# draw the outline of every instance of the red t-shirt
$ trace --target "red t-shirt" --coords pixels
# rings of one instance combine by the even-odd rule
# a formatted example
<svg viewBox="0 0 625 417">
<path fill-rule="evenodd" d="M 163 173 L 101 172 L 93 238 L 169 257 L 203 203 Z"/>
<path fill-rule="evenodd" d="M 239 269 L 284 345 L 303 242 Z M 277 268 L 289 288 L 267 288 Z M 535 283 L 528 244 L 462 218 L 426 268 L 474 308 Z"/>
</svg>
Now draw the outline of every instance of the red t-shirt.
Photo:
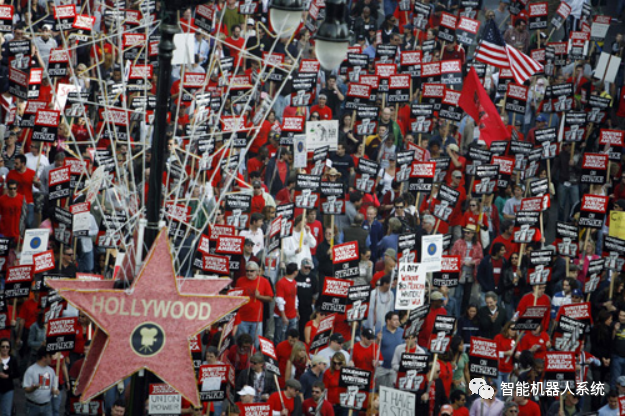
<svg viewBox="0 0 625 417">
<path fill-rule="evenodd" d="M 346 388 L 339 386 L 340 372 L 338 371 L 332 372 L 332 369 L 327 369 L 323 375 L 322 381 L 326 387 L 327 393 L 327 399 L 330 403 L 335 404 L 340 404 L 340 394 L 346 392 Z"/>
<path fill-rule="evenodd" d="M 19 173 L 18 171 L 14 170 L 9 171 L 6 178 L 7 183 L 12 179 L 18 181 L 18 186 L 17 193 L 25 196 L 27 204 L 32 204 L 34 201 L 32 192 L 33 182 L 36 175 L 35 171 L 26 167 L 26 171 L 23 173 Z"/>
<path fill-rule="evenodd" d="M 243 47 L 245 43 L 245 39 L 241 36 L 236 40 L 229 36 L 225 41 L 226 45 L 225 46 L 229 48 L 230 56 L 234 57 L 234 66 L 238 65 L 237 62 L 239 58 L 240 51 Z"/>
<path fill-rule="evenodd" d="M 255 157 L 249 159 L 248 162 L 247 166 L 248 170 L 248 174 L 253 172 L 260 171 L 264 171 L 264 163 L 257 158 Z M 263 172 L 259 172 L 261 173 L 261 178 L 264 178 Z"/>
<path fill-rule="evenodd" d="M 443 306 L 435 310 L 431 310 L 427 315 L 421 330 L 418 337 L 418 345 L 425 348 L 429 348 L 429 339 L 432 334 L 435 319 L 437 315 L 447 315 L 447 312 Z"/>
<path fill-rule="evenodd" d="M 513 235 L 511 235 L 509 239 L 505 239 L 502 235 L 499 235 L 493 240 L 492 245 L 496 243 L 503 243 L 506 249 L 505 257 L 509 260 L 512 253 L 519 252 L 520 248 L 519 244 L 513 242 Z"/>
<path fill-rule="evenodd" d="M 523 337 L 520 342 L 517 351 L 522 352 L 528 350 L 534 345 L 538 345 L 539 347 L 534 353 L 534 358 L 543 359 L 545 358 L 547 352 L 547 348 L 546 343 L 550 341 L 548 334 L 544 331 L 538 336 L 533 335 L 529 330 Z"/>
<path fill-rule="evenodd" d="M 373 343 L 368 347 L 364 348 L 360 342 L 354 345 L 352 357 L 355 367 L 373 372 L 376 370 L 373 366 L 373 361 L 377 358 L 381 363 L 384 359 L 382 355 L 377 344 Z"/>
<path fill-rule="evenodd" d="M 274 294 L 270 284 L 265 277 L 259 277 L 255 280 L 245 279 L 239 279 L 237 282 L 237 288 L 244 290 L 244 295 L 249 297 L 251 301 L 239 308 L 238 313 L 242 321 L 249 322 L 261 322 L 263 318 L 262 311 L 263 303 L 254 297 L 257 288 L 262 296 L 274 296 Z"/>
<path fill-rule="evenodd" d="M 302 404 L 302 410 L 304 416 L 315 416 L 316 414 L 317 403 L 311 397 L 305 400 Z M 331 404 L 326 400 L 324 400 L 321 406 L 320 415 L 325 416 L 334 416 L 334 410 Z"/>
<path fill-rule="evenodd" d="M 524 405 L 518 405 L 519 411 L 518 415 L 521 416 L 542 416 L 539 405 L 535 402 L 531 400 L 528 399 L 527 403 Z"/>
<path fill-rule="evenodd" d="M 467 210 L 464 214 L 462 224 L 463 228 L 470 224 L 477 226 L 479 219 L 479 214 L 474 214 L 471 210 Z M 481 220 L 480 228 L 488 230 L 488 217 L 484 213 Z"/>
<path fill-rule="evenodd" d="M 281 387 L 283 387 L 285 384 L 284 376 L 286 371 L 286 367 L 287 363 L 290 358 L 292 352 L 293 346 L 286 340 L 279 343 L 276 347 L 276 355 L 278 359 L 278 364 L 280 371 L 281 375 L 278 379 Z"/>
<path fill-rule="evenodd" d="M 320 120 L 332 120 L 332 110 L 326 105 L 322 108 L 317 105 L 313 105 L 310 110 L 310 114 L 312 114 L 315 112 L 319 113 L 320 117 Z"/>
<path fill-rule="evenodd" d="M 266 204 L 263 194 L 260 195 L 255 195 L 252 197 L 251 204 L 251 213 L 261 213 Z"/>
<path fill-rule="evenodd" d="M 506 338 L 500 334 L 498 334 L 494 337 L 494 341 L 497 343 L 497 347 L 499 358 L 499 371 L 503 373 L 510 373 L 513 369 L 513 360 L 511 359 L 506 362 L 507 357 L 503 356 L 503 352 L 511 350 L 514 342 L 514 338 Z"/>
<path fill-rule="evenodd" d="M 293 319 L 297 317 L 297 309 L 296 305 L 297 295 L 297 283 L 294 279 L 289 281 L 285 276 L 276 283 L 276 298 L 279 297 L 283 298 L 286 302 L 284 307 L 285 311 L 285 314 L 288 319 Z M 281 315 L 277 305 L 274 309 L 275 315 Z"/>
<path fill-rule="evenodd" d="M 443 384 L 446 395 L 449 399 L 451 389 L 451 385 L 453 380 L 453 374 L 454 370 L 452 362 L 446 362 L 439 359 L 438 362 L 440 369 L 440 373 L 439 377 Z"/>
<path fill-rule="evenodd" d="M 493 266 L 493 278 L 496 286 L 499 286 L 500 279 L 502 271 L 503 265 L 503 258 L 501 258 L 497 260 L 491 257 L 491 261 Z"/>
<path fill-rule="evenodd" d="M 281 393 L 277 392 L 273 392 L 270 396 L 267 402 L 271 407 L 271 409 L 274 413 L 276 412 L 279 414 L 283 408 L 282 403 L 284 403 L 284 407 L 289 411 L 289 415 L 293 415 L 294 407 L 294 398 L 287 398 L 284 391 Z"/>
<path fill-rule="evenodd" d="M 13 318 L 13 309 L 12 305 L 7 305 L 7 312 L 3 313 L 0 313 L 0 319 L 3 315 L 4 317 L 4 321 L 5 325 L 4 329 L 0 329 L 0 339 L 5 338 L 10 339 L 11 337 L 11 325 L 10 327 L 12 316 Z"/>
<path fill-rule="evenodd" d="M 40 310 L 39 305 L 34 299 L 28 299 L 23 303 L 19 309 L 18 317 L 24 320 L 24 328 L 29 329 L 36 321 L 39 310 Z"/>
<path fill-rule="evenodd" d="M 75 341 L 75 346 L 73 352 L 79 354 L 84 354 L 85 343 L 88 339 L 88 327 L 85 328 L 83 333 L 83 328 L 81 324 L 77 324 L 76 334 Z"/>
<path fill-rule="evenodd" d="M 545 313 L 542 323 L 542 329 L 544 330 L 549 328 L 550 312 L 551 302 L 548 296 L 544 294 L 537 300 L 535 305 L 543 305 L 548 307 Z M 519 316 L 523 316 L 528 306 L 534 306 L 534 293 L 528 293 L 522 297 L 517 308 L 518 313 L 519 311 Z"/>
<path fill-rule="evenodd" d="M 452 415 L 455 416 L 468 416 L 470 415 L 469 411 L 467 407 L 460 407 L 459 409 L 455 410 L 454 411 Z"/>
<path fill-rule="evenodd" d="M 6 195 L 0 196 L 0 234 L 6 237 L 11 237 L 17 239 L 20 237 L 20 219 L 22 214 L 22 210 L 24 206 L 24 195 L 18 194 L 13 198 L 9 197 L 7 193 Z"/>
<path fill-rule="evenodd" d="M 311 248 L 310 247 L 311 255 L 315 256 L 317 247 L 319 244 L 323 239 L 322 233 L 323 229 L 321 222 L 318 220 L 316 220 L 311 223 L 307 223 L 311 230 L 311 234 L 313 235 L 317 242 L 315 247 Z"/>
</svg>

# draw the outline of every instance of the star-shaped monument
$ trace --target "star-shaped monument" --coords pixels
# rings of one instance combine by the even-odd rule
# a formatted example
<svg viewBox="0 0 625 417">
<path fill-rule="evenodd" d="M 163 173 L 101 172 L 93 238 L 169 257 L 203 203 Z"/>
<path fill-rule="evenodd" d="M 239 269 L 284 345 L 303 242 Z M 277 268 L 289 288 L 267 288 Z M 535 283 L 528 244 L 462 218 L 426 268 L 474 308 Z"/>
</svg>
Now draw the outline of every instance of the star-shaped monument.
<svg viewBox="0 0 625 417">
<path fill-rule="evenodd" d="M 110 288 L 111 284 L 97 281 L 57 280 L 47 280 L 45 284 L 54 289 L 72 305 L 86 313 L 102 331 L 96 331 L 89 352 L 79 376 L 76 392 L 85 401 L 102 393 L 119 381 L 142 369 L 148 369 L 196 406 L 200 403 L 195 374 L 188 340 L 213 323 L 246 303 L 248 297 L 224 296 L 215 295 L 223 286 L 223 280 L 207 280 L 203 283 L 189 281 L 183 286 L 184 294 L 179 287 L 181 281 L 176 279 L 167 233 L 163 228 L 154 243 L 138 276 L 127 290 L 117 290 Z M 189 293 L 192 288 L 196 293 Z"/>
</svg>

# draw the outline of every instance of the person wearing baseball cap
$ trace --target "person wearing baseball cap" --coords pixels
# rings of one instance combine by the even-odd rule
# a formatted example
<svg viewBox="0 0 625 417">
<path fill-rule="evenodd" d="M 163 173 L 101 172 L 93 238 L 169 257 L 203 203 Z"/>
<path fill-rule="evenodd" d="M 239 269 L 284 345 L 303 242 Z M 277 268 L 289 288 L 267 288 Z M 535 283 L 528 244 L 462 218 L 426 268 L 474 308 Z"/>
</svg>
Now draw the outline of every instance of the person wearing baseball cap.
<svg viewBox="0 0 625 417">
<path fill-rule="evenodd" d="M 375 338 L 374 330 L 370 328 L 362 328 L 361 333 L 361 339 L 353 348 L 353 355 L 351 363 L 358 368 L 374 372 L 376 367 L 380 365 L 384 359 L 380 351 L 378 344 L 374 342 Z"/>
<path fill-rule="evenodd" d="M 536 139 L 535 139 L 537 130 L 545 129 L 547 126 L 548 119 L 547 118 L 544 114 L 540 114 L 536 119 L 536 125 L 529 130 L 527 137 L 527 141 L 533 144 L 534 146 L 536 143 Z"/>
<path fill-rule="evenodd" d="M 332 357 L 337 353 L 342 353 L 344 356 L 346 361 L 349 361 L 351 356 L 343 347 L 344 342 L 345 344 L 345 339 L 343 335 L 339 333 L 335 333 L 330 336 L 330 340 L 328 346 L 318 352 L 315 356 L 319 356 L 325 359 L 330 364 Z"/>
<path fill-rule="evenodd" d="M 298 328 L 304 342 L 308 344 L 313 340 L 304 341 L 306 327 L 311 322 L 313 314 L 313 306 L 315 305 L 318 294 L 320 290 L 318 277 L 315 271 L 313 262 L 311 258 L 304 258 L 301 262 L 301 266 L 295 278 L 297 285 L 298 310 L 300 315 L 299 324 Z"/>
<path fill-rule="evenodd" d="M 447 315 L 447 310 L 443 307 L 443 303 L 446 299 L 440 291 L 435 290 L 430 293 L 430 311 L 426 317 L 423 325 L 418 337 L 418 345 L 429 349 L 429 341 L 432 331 L 435 319 L 437 315 Z"/>
<path fill-rule="evenodd" d="M 304 398 L 307 399 L 311 397 L 314 384 L 318 382 L 322 382 L 323 374 L 329 365 L 329 360 L 325 357 L 318 354 L 312 357 L 310 366 L 304 373 L 300 378 L 301 388 L 301 392 Z"/>
<path fill-rule="evenodd" d="M 241 390 L 236 393 L 240 396 L 241 403 L 246 404 L 253 403 L 255 394 L 255 389 L 248 385 L 245 385 Z"/>
<path fill-rule="evenodd" d="M 267 401 L 274 415 L 282 415 L 297 416 L 302 415 L 302 401 L 299 395 L 301 388 L 300 382 L 294 379 L 289 379 L 286 383 L 285 391 L 272 393 Z"/>
</svg>

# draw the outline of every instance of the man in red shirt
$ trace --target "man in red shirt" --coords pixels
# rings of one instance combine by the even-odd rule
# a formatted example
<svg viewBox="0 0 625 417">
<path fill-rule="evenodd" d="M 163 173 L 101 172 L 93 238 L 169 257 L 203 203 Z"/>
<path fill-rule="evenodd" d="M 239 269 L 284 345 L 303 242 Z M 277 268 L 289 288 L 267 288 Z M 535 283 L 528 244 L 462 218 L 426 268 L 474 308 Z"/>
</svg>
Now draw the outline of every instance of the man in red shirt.
<svg viewBox="0 0 625 417">
<path fill-rule="evenodd" d="M 230 52 L 230 56 L 234 57 L 234 67 L 238 66 L 239 55 L 245 44 L 245 39 L 239 35 L 241 35 L 241 27 L 238 25 L 233 25 L 231 32 L 232 32 L 230 37 L 226 38 L 225 42 Z"/>
<path fill-rule="evenodd" d="M 251 214 L 257 213 L 261 214 L 264 207 L 265 207 L 266 203 L 264 195 L 264 191 L 262 187 L 262 184 L 260 180 L 256 180 L 252 182 L 253 190 L 253 194 L 251 204 Z"/>
<path fill-rule="evenodd" d="M 286 365 L 289 360 L 294 346 L 299 341 L 299 331 L 296 329 L 292 329 L 287 332 L 287 338 L 283 341 L 276 345 L 276 354 L 278 361 L 278 366 L 280 370 L 281 377 L 279 377 L 280 385 L 284 387 L 284 376 L 286 372 Z"/>
<path fill-rule="evenodd" d="M 312 106 L 310 110 L 310 114 L 317 112 L 320 116 L 320 120 L 332 120 L 333 115 L 330 107 L 326 106 L 327 98 L 326 94 L 320 94 L 317 105 Z"/>
<path fill-rule="evenodd" d="M 27 206 L 26 228 L 33 228 L 34 216 L 34 200 L 32 191 L 33 185 L 38 188 L 41 186 L 40 182 L 34 170 L 27 168 L 26 164 L 27 160 L 25 155 L 20 154 L 15 157 L 15 161 L 14 170 L 11 170 L 7 175 L 7 182 L 11 180 L 17 181 L 18 187 L 17 192 L 25 197 Z"/>
<path fill-rule="evenodd" d="M 364 329 L 361 333 L 361 339 L 359 343 L 354 345 L 353 349 L 353 353 L 351 361 L 355 367 L 373 372 L 375 372 L 376 367 L 382 363 L 384 359 L 381 353 L 378 345 L 374 343 L 375 335 L 373 329 Z M 372 384 L 374 382 L 372 378 Z"/>
<path fill-rule="evenodd" d="M 539 405 L 528 397 L 522 396 L 517 396 L 517 390 L 514 391 L 513 401 L 518 405 L 519 412 L 518 416 L 542 416 Z"/>
<path fill-rule="evenodd" d="M 274 295 L 271 285 L 267 279 L 259 275 L 259 265 L 255 262 L 249 262 L 246 266 L 246 278 L 242 278 L 237 281 L 237 288 L 244 290 L 244 295 L 250 297 L 250 301 L 238 310 L 238 315 L 241 320 L 237 332 L 237 336 L 246 333 L 253 336 L 257 349 L 259 345 L 259 339 L 255 336 L 263 335 L 263 303 L 271 302 Z"/>
<path fill-rule="evenodd" d="M 333 407 L 329 402 L 325 400 L 325 385 L 320 381 L 313 383 L 312 392 L 312 396 L 304 401 L 302 405 L 303 416 L 314 416 L 318 415 L 325 416 L 333 416 L 335 415 Z M 319 414 L 316 413 L 319 408 Z"/>
<path fill-rule="evenodd" d="M 306 224 L 310 227 L 310 231 L 313 236 L 316 240 L 316 245 L 310 248 L 311 254 L 314 257 L 316 253 L 316 250 L 319 244 L 323 239 L 322 232 L 323 234 L 323 227 L 321 223 L 317 218 L 317 212 L 316 208 L 311 210 L 307 210 L 306 215 Z"/>
<path fill-rule="evenodd" d="M 505 246 L 506 250 L 505 256 L 508 261 L 513 253 L 518 253 L 520 245 L 518 243 L 514 243 L 513 240 L 514 222 L 510 220 L 504 220 L 501 227 L 502 233 L 498 236 L 492 241 L 492 246 L 496 243 L 501 243 Z"/>
<path fill-rule="evenodd" d="M 418 337 L 418 345 L 425 348 L 429 349 L 429 339 L 432 334 L 435 319 L 437 315 L 447 315 L 447 312 L 443 306 L 443 302 L 445 298 L 440 291 L 432 291 L 430 298 L 430 311 L 426 317 L 423 325 Z"/>
<path fill-rule="evenodd" d="M 286 271 L 285 276 L 276 283 L 276 296 L 274 313 L 275 327 L 274 344 L 277 345 L 284 340 L 287 330 L 298 328 L 299 313 L 297 309 L 298 305 L 297 294 L 297 283 L 295 280 L 296 275 L 298 274 L 299 268 L 296 263 L 289 263 L 286 267 Z"/>
<path fill-rule="evenodd" d="M 550 311 L 551 305 L 551 301 L 549 296 L 545 295 L 546 285 L 537 285 L 531 292 L 524 295 L 521 299 L 517 308 L 520 317 L 522 317 L 528 307 L 532 306 L 536 306 L 543 305 L 548 307 L 545 313 L 542 323 L 542 329 L 549 329 Z"/>
<path fill-rule="evenodd" d="M 24 224 L 26 217 L 26 213 L 27 207 L 25 197 L 17 192 L 18 188 L 18 182 L 14 180 L 9 180 L 7 187 L 7 194 L 0 196 L 0 235 L 12 238 L 16 240 L 21 236 L 21 232 L 25 229 Z"/>
<path fill-rule="evenodd" d="M 301 386 L 300 382 L 294 379 L 291 379 L 286 382 L 286 390 L 272 393 L 267 402 L 271 407 L 273 415 L 294 416 L 302 415 L 302 406 L 301 399 L 299 396 L 299 391 L 301 390 Z"/>
<path fill-rule="evenodd" d="M 450 415 L 457 416 L 469 416 L 469 409 L 465 406 L 466 402 L 466 395 L 464 391 L 458 390 L 454 390 L 450 395 L 450 399 L 452 410 L 452 414 Z M 441 409 L 441 416 L 443 412 L 445 405 Z"/>
</svg>

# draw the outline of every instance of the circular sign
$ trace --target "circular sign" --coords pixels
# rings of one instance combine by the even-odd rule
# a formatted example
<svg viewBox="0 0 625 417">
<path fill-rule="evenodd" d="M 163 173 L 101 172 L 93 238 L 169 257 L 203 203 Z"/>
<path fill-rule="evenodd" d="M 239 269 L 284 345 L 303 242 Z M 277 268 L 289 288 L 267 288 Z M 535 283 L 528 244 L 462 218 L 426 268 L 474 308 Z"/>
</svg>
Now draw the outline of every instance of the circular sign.
<svg viewBox="0 0 625 417">
<path fill-rule="evenodd" d="M 139 356 L 148 357 L 155 355 L 161 351 L 165 344 L 165 333 L 160 325 L 150 322 L 145 322 L 137 326 L 131 334 L 130 339 L 130 345 L 132 350 Z"/>
<path fill-rule="evenodd" d="M 432 243 L 428 246 L 427 250 L 429 255 L 431 255 L 431 256 L 435 254 L 437 250 L 437 245 L 433 243 Z"/>
<path fill-rule="evenodd" d="M 36 249 L 40 247 L 42 242 L 40 237 L 35 237 L 31 240 L 30 245 L 32 249 Z"/>
</svg>

